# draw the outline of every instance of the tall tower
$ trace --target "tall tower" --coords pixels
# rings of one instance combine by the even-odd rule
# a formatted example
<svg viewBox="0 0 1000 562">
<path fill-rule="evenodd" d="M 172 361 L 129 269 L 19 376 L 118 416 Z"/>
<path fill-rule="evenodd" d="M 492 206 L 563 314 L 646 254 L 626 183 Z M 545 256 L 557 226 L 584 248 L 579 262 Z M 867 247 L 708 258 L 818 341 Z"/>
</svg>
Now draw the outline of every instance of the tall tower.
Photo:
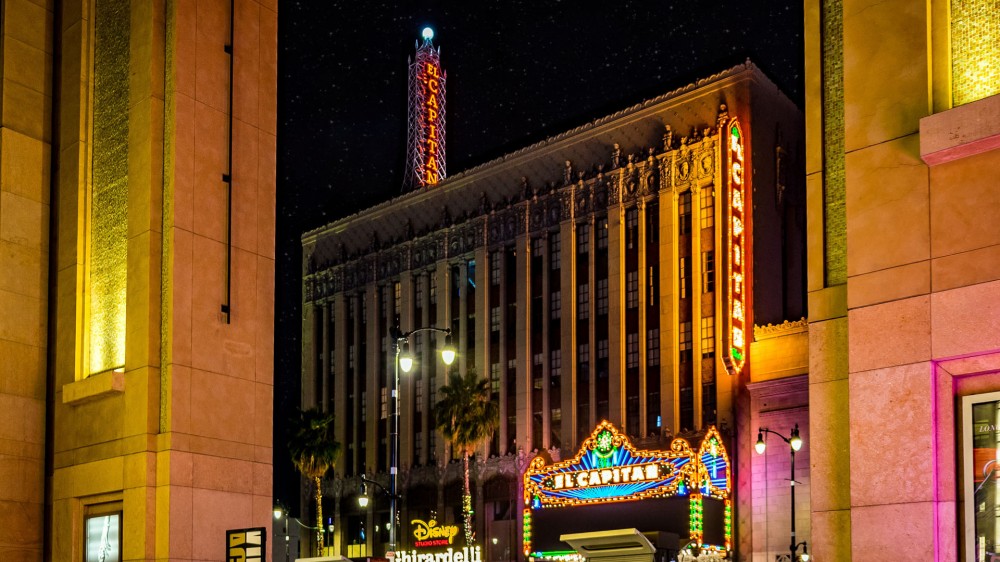
<svg viewBox="0 0 1000 562">
<path fill-rule="evenodd" d="M 417 43 L 415 58 L 409 60 L 408 103 L 408 136 L 406 168 L 403 187 L 404 191 L 433 186 L 446 177 L 445 140 L 445 94 L 446 74 L 440 65 L 440 48 L 435 49 L 432 43 L 434 31 L 428 26 L 422 32 L 423 43 Z"/>
</svg>

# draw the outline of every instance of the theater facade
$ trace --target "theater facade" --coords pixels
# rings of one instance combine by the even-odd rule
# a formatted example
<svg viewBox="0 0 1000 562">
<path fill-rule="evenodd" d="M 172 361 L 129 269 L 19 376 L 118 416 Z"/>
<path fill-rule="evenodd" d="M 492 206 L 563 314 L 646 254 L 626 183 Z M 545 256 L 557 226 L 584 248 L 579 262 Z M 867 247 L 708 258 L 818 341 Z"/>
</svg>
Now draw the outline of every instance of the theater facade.
<svg viewBox="0 0 1000 562">
<path fill-rule="evenodd" d="M 391 334 L 426 327 L 450 329 L 459 359 L 446 367 L 435 353 L 444 340 L 432 333 L 415 334 L 408 343 L 416 359 L 412 372 L 401 376 L 400 551 L 420 560 L 411 521 L 461 526 L 461 465 L 434 428 L 431 410 L 450 369 L 484 376 L 500 409 L 500 428 L 471 462 L 476 545 L 465 545 L 460 532 L 449 547 L 454 557 L 475 546 L 483 560 L 522 560 L 572 556 L 554 533 L 623 523 L 662 534 L 662 549 L 695 548 L 699 555 L 728 560 L 740 554 L 787 552 L 788 503 L 774 493 L 788 490 L 787 454 L 773 446 L 760 458 L 752 453 L 758 425 L 766 422 L 787 433 L 795 422 L 808 437 L 807 364 L 808 328 L 804 320 L 805 238 L 802 114 L 756 66 L 747 62 L 468 170 L 456 173 L 303 235 L 303 346 L 302 405 L 336 413 L 336 437 L 345 446 L 335 474 L 324 483 L 335 552 L 353 556 L 381 555 L 386 548 L 389 501 L 377 497 L 365 510 L 357 505 L 361 476 L 387 484 L 390 465 L 390 389 L 395 359 Z M 808 539 L 808 444 L 799 465 L 800 536 Z"/>
</svg>

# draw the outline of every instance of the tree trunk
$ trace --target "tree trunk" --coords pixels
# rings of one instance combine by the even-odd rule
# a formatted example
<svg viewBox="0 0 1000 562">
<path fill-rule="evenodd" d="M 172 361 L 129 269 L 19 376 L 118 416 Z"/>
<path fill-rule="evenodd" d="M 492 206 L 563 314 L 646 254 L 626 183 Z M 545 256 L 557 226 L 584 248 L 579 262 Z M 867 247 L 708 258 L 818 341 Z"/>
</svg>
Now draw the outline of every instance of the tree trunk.
<svg viewBox="0 0 1000 562">
<path fill-rule="evenodd" d="M 323 556 L 324 542 L 322 507 L 322 481 L 320 477 L 315 477 L 316 491 L 315 498 L 316 502 L 317 514 L 316 526 L 317 530 L 317 549 L 316 556 Z"/>
<path fill-rule="evenodd" d="M 472 527 L 472 507 L 469 470 L 469 453 L 467 449 L 463 453 L 464 483 L 463 508 L 463 513 L 465 537 L 467 546 L 472 547 L 474 533 Z"/>
</svg>

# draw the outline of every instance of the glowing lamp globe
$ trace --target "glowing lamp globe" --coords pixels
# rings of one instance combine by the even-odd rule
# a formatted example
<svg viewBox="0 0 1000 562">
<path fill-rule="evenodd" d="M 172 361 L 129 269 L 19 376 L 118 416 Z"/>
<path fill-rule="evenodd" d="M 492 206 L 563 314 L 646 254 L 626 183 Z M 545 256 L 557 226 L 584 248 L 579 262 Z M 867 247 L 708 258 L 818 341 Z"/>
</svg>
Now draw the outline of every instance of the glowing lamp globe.
<svg viewBox="0 0 1000 562">
<path fill-rule="evenodd" d="M 434 35 L 434 30 L 430 27 L 425 27 L 422 31 L 422 36 L 424 40 L 429 40 L 433 39 Z"/>
</svg>

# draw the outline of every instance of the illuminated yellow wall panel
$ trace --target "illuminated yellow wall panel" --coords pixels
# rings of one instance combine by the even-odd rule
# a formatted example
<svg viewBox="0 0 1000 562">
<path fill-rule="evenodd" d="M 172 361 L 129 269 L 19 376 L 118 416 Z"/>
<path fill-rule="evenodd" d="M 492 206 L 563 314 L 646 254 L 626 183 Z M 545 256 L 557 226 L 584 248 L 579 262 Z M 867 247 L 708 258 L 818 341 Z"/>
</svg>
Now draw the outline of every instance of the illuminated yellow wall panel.
<svg viewBox="0 0 1000 562">
<path fill-rule="evenodd" d="M 1000 0 L 951 0 L 951 28 L 953 104 L 958 106 L 1000 93 Z"/>
<path fill-rule="evenodd" d="M 88 375 L 125 366 L 125 335 L 127 252 L 129 52 L 129 2 L 125 0 L 102 0 L 96 3 L 94 66 L 92 182 L 90 217 L 89 277 L 88 282 L 89 306 L 89 358 Z"/>
</svg>

